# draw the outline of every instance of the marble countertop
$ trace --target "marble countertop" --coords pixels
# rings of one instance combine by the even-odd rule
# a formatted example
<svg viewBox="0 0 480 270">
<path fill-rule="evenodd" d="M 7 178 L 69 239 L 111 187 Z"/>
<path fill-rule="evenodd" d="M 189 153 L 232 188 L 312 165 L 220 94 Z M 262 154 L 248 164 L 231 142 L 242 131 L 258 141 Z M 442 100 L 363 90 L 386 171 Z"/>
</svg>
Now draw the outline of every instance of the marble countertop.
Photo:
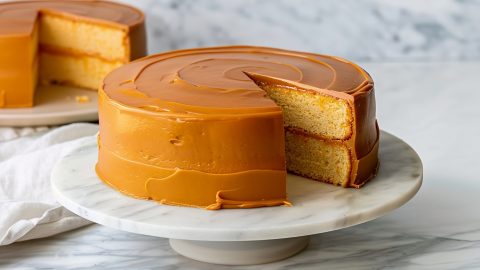
<svg viewBox="0 0 480 270">
<path fill-rule="evenodd" d="M 240 44 L 260 45 L 305 51 L 320 52 L 325 54 L 338 55 L 354 61 L 431 61 L 480 60 L 480 31 L 477 31 L 480 20 L 480 5 L 478 1 L 428 0 L 386 0 L 345 0 L 341 1 L 331 0 L 231 0 L 227 1 L 219 0 L 198 1 L 192 0 L 119 0 L 138 7 L 146 13 L 149 45 L 150 52 L 155 52 L 182 48 Z"/>
<path fill-rule="evenodd" d="M 310 245 L 304 252 L 287 260 L 259 266 L 238 267 L 242 269 L 317 269 L 321 267 L 340 269 L 480 269 L 480 215 L 478 210 L 480 189 L 478 157 L 480 153 L 478 118 L 480 114 L 478 80 L 479 62 L 458 63 L 369 63 L 363 64 L 376 81 L 377 113 L 381 128 L 405 140 L 417 151 L 424 163 L 424 184 L 415 198 L 401 208 L 381 218 L 358 226 L 314 236 Z M 170 249 L 167 239 L 138 235 L 119 231 L 98 225 L 93 225 L 45 239 L 22 242 L 0 247 L 0 268 L 17 269 L 40 268 L 99 268 L 103 269 L 120 268 L 200 269 L 233 269 L 229 267 L 209 265 L 188 259 L 176 254 Z"/>
</svg>

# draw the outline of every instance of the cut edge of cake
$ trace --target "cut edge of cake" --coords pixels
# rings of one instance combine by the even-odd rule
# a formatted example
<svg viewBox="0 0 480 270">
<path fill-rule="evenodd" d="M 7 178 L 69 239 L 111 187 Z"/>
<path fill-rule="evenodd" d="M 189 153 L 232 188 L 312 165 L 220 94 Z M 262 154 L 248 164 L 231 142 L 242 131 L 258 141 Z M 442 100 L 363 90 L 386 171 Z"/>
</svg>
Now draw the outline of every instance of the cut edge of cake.
<svg viewBox="0 0 480 270">
<path fill-rule="evenodd" d="M 286 145 L 287 170 L 295 174 L 307 177 L 315 180 L 345 187 L 359 188 L 375 175 L 378 168 L 378 162 L 369 176 L 360 175 L 363 179 L 360 184 L 354 183 L 358 175 L 353 173 L 358 167 L 359 162 L 364 158 L 368 159 L 373 151 L 378 151 L 378 136 L 376 143 L 364 157 L 357 157 L 354 152 L 355 142 L 353 142 L 355 129 L 354 123 L 355 117 L 353 101 L 348 98 L 348 94 L 335 92 L 327 90 L 323 91 L 310 90 L 308 86 L 300 87 L 294 82 L 254 73 L 244 72 L 258 87 L 265 91 L 266 95 L 282 108 L 284 118 Z"/>
<path fill-rule="evenodd" d="M 308 135 L 308 134 L 292 131 L 286 128 L 286 146 L 287 170 L 296 174 L 320 181 L 346 187 L 349 182 L 352 165 L 352 159 L 350 150 L 343 144 L 333 141 L 322 140 Z"/>
<path fill-rule="evenodd" d="M 331 96 L 317 93 L 313 94 L 309 92 L 300 90 L 284 85 L 271 85 L 263 83 L 261 80 L 257 80 L 257 85 L 266 92 L 268 97 L 281 107 L 284 114 L 285 127 L 294 130 L 299 130 L 316 137 L 332 140 L 347 140 L 352 136 L 353 130 L 353 115 L 352 108 L 348 101 Z"/>
<path fill-rule="evenodd" d="M 76 55 L 86 55 L 99 58 L 105 61 L 128 61 L 130 54 L 129 48 L 128 27 L 124 26 L 91 19 L 93 18 L 83 18 L 77 15 L 71 15 L 66 13 L 43 9 L 39 11 L 37 22 L 40 26 L 40 45 L 47 47 L 50 52 L 57 50 L 61 52 Z"/>
<path fill-rule="evenodd" d="M 46 9 L 48 10 L 40 10 L 37 19 L 39 38 L 39 84 L 43 85 L 54 84 L 75 86 L 93 90 L 97 90 L 103 78 L 112 70 L 128 62 L 130 58 L 130 52 L 128 28 L 123 26 L 68 14 Z"/>
</svg>

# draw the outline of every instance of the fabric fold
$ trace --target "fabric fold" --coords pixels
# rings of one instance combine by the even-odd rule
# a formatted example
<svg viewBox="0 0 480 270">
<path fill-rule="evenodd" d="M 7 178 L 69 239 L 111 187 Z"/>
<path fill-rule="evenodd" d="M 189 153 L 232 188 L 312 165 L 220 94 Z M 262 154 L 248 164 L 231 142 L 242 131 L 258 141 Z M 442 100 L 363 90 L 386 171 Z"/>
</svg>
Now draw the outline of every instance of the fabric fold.
<svg viewBox="0 0 480 270">
<path fill-rule="evenodd" d="M 74 214 L 61 206 L 54 198 L 50 185 L 50 176 L 52 168 L 63 157 L 78 148 L 82 142 L 98 132 L 98 124 L 78 123 L 54 128 L 0 128 L 0 245 L 7 245 L 14 242 L 46 237 L 90 224 L 90 222 Z"/>
</svg>

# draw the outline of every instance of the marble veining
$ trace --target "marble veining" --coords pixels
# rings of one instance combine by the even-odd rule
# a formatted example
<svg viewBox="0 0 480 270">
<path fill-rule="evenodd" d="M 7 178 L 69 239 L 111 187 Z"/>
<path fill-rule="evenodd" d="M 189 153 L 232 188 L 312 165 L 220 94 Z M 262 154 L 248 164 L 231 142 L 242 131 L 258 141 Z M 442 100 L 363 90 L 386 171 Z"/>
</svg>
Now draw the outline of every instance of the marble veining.
<svg viewBox="0 0 480 270">
<path fill-rule="evenodd" d="M 480 31 L 477 31 L 480 23 L 480 1 L 458 0 L 394 0 L 390 1 L 372 0 L 357 1 L 313 0 L 231 0 L 227 1 L 219 0 L 198 1 L 192 0 L 144 0 L 140 1 L 122 0 L 141 9 L 147 14 L 150 53 L 182 48 L 239 44 L 259 45 L 337 55 L 356 61 L 420 61 L 471 60 L 480 60 Z"/>
<path fill-rule="evenodd" d="M 305 251 L 289 259 L 264 265 L 235 267 L 208 264 L 194 261 L 177 254 L 169 248 L 168 239 L 139 235 L 115 230 L 99 225 L 92 225 L 84 228 L 45 239 L 17 243 L 12 246 L 0 247 L 0 266 L 6 269 L 133 269 L 183 269 L 187 270 L 200 269 L 263 269 L 267 270 L 282 269 L 345 269 L 367 270 L 378 269 L 480 269 L 480 243 L 452 238 L 414 235 L 399 231 L 391 231 L 383 225 L 392 221 L 391 217 L 386 217 L 339 231 L 320 234 L 313 237 L 310 244 Z"/>
</svg>

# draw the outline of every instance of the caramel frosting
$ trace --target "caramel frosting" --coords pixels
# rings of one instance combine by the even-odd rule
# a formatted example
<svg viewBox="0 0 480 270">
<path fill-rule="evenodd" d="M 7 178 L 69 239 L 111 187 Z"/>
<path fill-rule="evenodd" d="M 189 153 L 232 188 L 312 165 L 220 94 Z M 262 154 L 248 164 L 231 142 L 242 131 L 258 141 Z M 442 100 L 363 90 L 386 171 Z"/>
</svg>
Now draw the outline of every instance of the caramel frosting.
<svg viewBox="0 0 480 270">
<path fill-rule="evenodd" d="M 369 75 L 357 65 L 337 57 L 260 47 L 234 46 L 174 51 L 142 58 L 113 71 L 106 77 L 99 93 L 99 113 L 100 121 L 98 175 L 106 182 L 123 192 L 136 197 L 155 200 L 167 204 L 201 207 L 209 209 L 230 208 L 245 208 L 286 204 L 284 134 L 282 111 L 257 84 L 259 80 L 265 84 L 279 85 L 305 91 L 332 96 L 349 101 L 355 112 L 352 135 L 346 141 L 351 147 L 353 165 L 351 186 L 360 186 L 370 177 L 377 164 L 375 149 L 378 145 L 378 131 L 376 125 L 373 83 Z"/>
<path fill-rule="evenodd" d="M 144 16 L 142 12 L 130 6 L 112 2 L 104 1 L 87 0 L 45 1 L 40 0 L 38 1 L 20 1 L 0 3 L 0 36 L 12 35 L 16 36 L 23 35 L 30 35 L 34 28 L 37 17 L 40 11 L 53 12 L 57 14 L 64 14 L 70 17 L 75 16 L 84 20 L 89 20 L 96 23 L 125 28 L 134 27 L 143 23 Z"/>
<path fill-rule="evenodd" d="M 129 39 L 124 41 L 127 53 L 125 61 L 145 56 L 145 30 L 143 13 L 136 8 L 118 3 L 105 1 L 85 0 L 45 1 L 39 0 L 37 1 L 17 1 L 0 3 L 0 107 L 24 107 L 33 105 L 33 95 L 37 82 L 38 60 L 38 18 L 44 13 L 48 13 L 67 17 L 73 20 L 79 20 L 102 26 L 120 29 L 129 34 Z"/>
</svg>

